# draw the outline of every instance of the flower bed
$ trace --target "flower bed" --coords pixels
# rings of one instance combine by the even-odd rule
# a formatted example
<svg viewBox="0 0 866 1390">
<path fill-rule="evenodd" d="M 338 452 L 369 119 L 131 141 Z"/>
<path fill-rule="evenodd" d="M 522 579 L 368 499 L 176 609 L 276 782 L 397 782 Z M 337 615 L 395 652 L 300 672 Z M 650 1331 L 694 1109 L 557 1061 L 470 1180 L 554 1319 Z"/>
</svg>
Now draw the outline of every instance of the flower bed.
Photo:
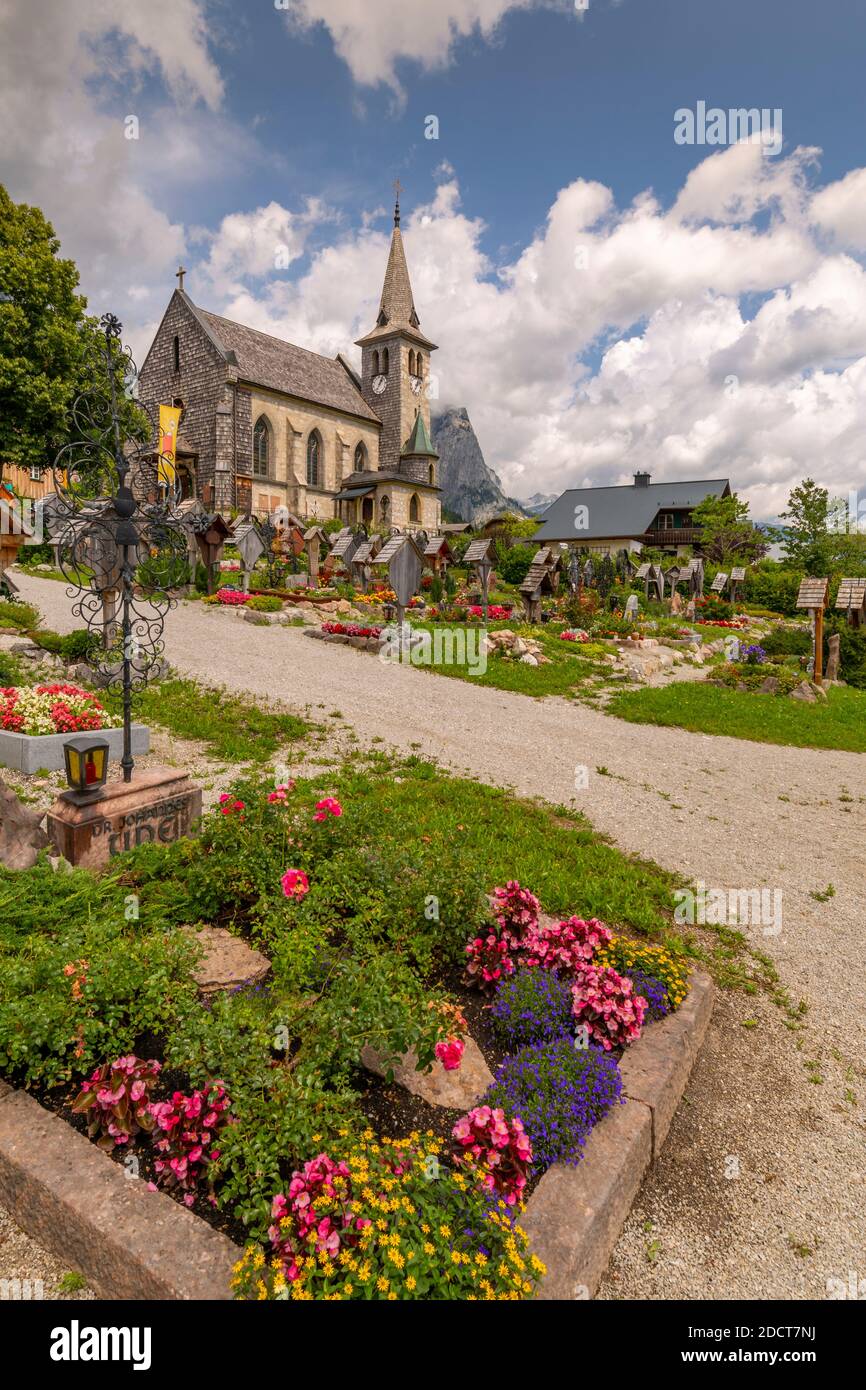
<svg viewBox="0 0 866 1390">
<path fill-rule="evenodd" d="M 54 898 L 50 931 L 32 930 L 21 953 L 3 943 L 6 989 L 0 1004 L 0 1064 L 10 1078 L 58 1096 L 55 1108 L 74 1115 L 122 1163 L 135 1153 L 146 1178 L 185 1205 L 252 1243 L 237 1273 L 237 1296 L 286 1298 L 520 1298 L 532 1296 L 541 1272 L 517 1223 L 524 1196 L 550 1163 L 577 1163 L 589 1131 L 619 1100 L 617 1057 L 653 1016 L 679 1002 L 677 962 L 657 947 L 627 941 L 593 918 L 542 919 L 538 899 L 515 881 L 493 891 L 491 905 L 480 895 L 472 866 L 436 847 L 417 860 L 392 846 L 381 853 L 382 813 L 362 831 L 349 788 L 340 798 L 284 781 L 276 788 L 251 781 L 223 793 L 196 843 L 138 849 L 101 884 L 83 922 Z M 437 1057 L 452 1074 L 464 1064 L 465 1015 L 472 1013 L 474 1035 L 482 996 L 490 994 L 505 1050 L 488 1054 L 497 1070 L 492 1087 L 460 1116 L 443 1112 L 437 1133 L 419 1124 L 367 1133 L 365 1090 L 357 1082 L 363 1048 L 397 1062 L 412 1050 L 421 1070 Z M 253 937 L 273 960 L 269 983 L 199 1001 L 191 968 L 196 947 L 181 925 L 216 918 Z M 24 916 L 37 922 L 48 893 L 68 894 L 67 880 L 44 871 Z M 132 932 L 117 909 L 131 894 L 148 906 Z M 471 966 L 492 940 L 500 973 Z M 465 986 L 443 992 L 463 954 L 467 963 Z M 465 950 L 451 923 L 467 924 L 471 936 Z M 543 1026 L 535 1026 L 533 1000 L 542 1002 Z"/>
<path fill-rule="evenodd" d="M 379 638 L 383 629 L 377 626 L 364 626 L 354 623 L 343 623 L 339 621 L 327 621 L 321 624 L 321 631 L 331 634 L 371 638 Z"/>
<path fill-rule="evenodd" d="M 219 604 L 226 606 L 241 606 L 246 604 L 250 601 L 251 595 L 242 591 L 229 587 L 219 589 L 214 597 Z"/>
<path fill-rule="evenodd" d="M 0 687 L 0 730 L 34 736 L 98 731 L 120 726 L 120 719 L 109 714 L 94 695 L 76 686 L 64 683 L 58 683 L 33 687 Z"/>
</svg>

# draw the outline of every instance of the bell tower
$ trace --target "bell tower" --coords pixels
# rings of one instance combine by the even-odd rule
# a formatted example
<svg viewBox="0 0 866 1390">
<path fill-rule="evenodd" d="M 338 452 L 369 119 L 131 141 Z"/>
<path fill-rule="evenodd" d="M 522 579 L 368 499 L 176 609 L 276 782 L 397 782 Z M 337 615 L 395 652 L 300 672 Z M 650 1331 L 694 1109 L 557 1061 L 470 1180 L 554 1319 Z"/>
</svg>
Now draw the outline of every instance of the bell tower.
<svg viewBox="0 0 866 1390">
<path fill-rule="evenodd" d="M 419 414 L 428 435 L 430 426 L 430 361 L 436 346 L 421 331 L 414 301 L 402 237 L 398 182 L 391 244 L 376 324 L 370 333 L 356 342 L 362 349 L 362 391 L 365 399 L 383 422 L 380 446 L 379 469 L 402 472 L 401 461 L 405 443 L 412 437 Z"/>
</svg>

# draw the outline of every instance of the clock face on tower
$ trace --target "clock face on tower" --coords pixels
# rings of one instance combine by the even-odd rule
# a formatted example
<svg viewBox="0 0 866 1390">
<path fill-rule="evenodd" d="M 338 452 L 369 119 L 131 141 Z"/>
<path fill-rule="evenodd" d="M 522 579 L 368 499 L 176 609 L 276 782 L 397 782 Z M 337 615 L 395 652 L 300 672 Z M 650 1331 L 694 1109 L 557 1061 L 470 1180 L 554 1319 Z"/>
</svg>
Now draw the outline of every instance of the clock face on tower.
<svg viewBox="0 0 866 1390">
<path fill-rule="evenodd" d="M 423 383 L 421 378 L 417 376 L 412 376 L 410 379 L 410 384 L 412 392 L 416 396 L 420 395 Z"/>
<path fill-rule="evenodd" d="M 376 395 L 380 395 L 385 391 L 387 384 L 387 376 L 380 374 L 373 377 L 372 382 L 372 389 Z"/>
</svg>

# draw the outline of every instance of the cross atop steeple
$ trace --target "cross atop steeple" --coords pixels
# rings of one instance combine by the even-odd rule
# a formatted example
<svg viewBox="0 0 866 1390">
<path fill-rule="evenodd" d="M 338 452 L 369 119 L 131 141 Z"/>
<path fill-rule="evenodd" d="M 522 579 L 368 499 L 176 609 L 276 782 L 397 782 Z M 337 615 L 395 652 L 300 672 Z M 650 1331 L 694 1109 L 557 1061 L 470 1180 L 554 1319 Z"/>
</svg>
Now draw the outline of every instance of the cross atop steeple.
<svg viewBox="0 0 866 1390">
<path fill-rule="evenodd" d="M 398 177 L 394 182 L 394 187 L 396 195 L 395 211 L 394 216 L 394 223 L 395 227 L 400 227 L 400 206 L 399 197 L 402 190 L 402 186 Z"/>
<path fill-rule="evenodd" d="M 179 290 L 183 292 L 184 288 L 184 277 L 186 273 L 185 269 L 181 263 L 178 268 L 176 275 Z"/>
</svg>

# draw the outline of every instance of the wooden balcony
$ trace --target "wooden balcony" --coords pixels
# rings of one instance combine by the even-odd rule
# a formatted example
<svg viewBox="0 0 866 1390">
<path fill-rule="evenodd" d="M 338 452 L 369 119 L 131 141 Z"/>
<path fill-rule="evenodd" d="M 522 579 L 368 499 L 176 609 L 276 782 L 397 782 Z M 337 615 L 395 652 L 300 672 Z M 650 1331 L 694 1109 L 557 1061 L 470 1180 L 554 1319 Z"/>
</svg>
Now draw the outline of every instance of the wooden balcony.
<svg viewBox="0 0 866 1390">
<path fill-rule="evenodd" d="M 660 547 L 679 545 L 692 545 L 701 542 L 701 527 L 681 527 L 679 528 L 662 528 L 644 533 L 644 534 L 635 538 L 647 546 Z"/>
</svg>

